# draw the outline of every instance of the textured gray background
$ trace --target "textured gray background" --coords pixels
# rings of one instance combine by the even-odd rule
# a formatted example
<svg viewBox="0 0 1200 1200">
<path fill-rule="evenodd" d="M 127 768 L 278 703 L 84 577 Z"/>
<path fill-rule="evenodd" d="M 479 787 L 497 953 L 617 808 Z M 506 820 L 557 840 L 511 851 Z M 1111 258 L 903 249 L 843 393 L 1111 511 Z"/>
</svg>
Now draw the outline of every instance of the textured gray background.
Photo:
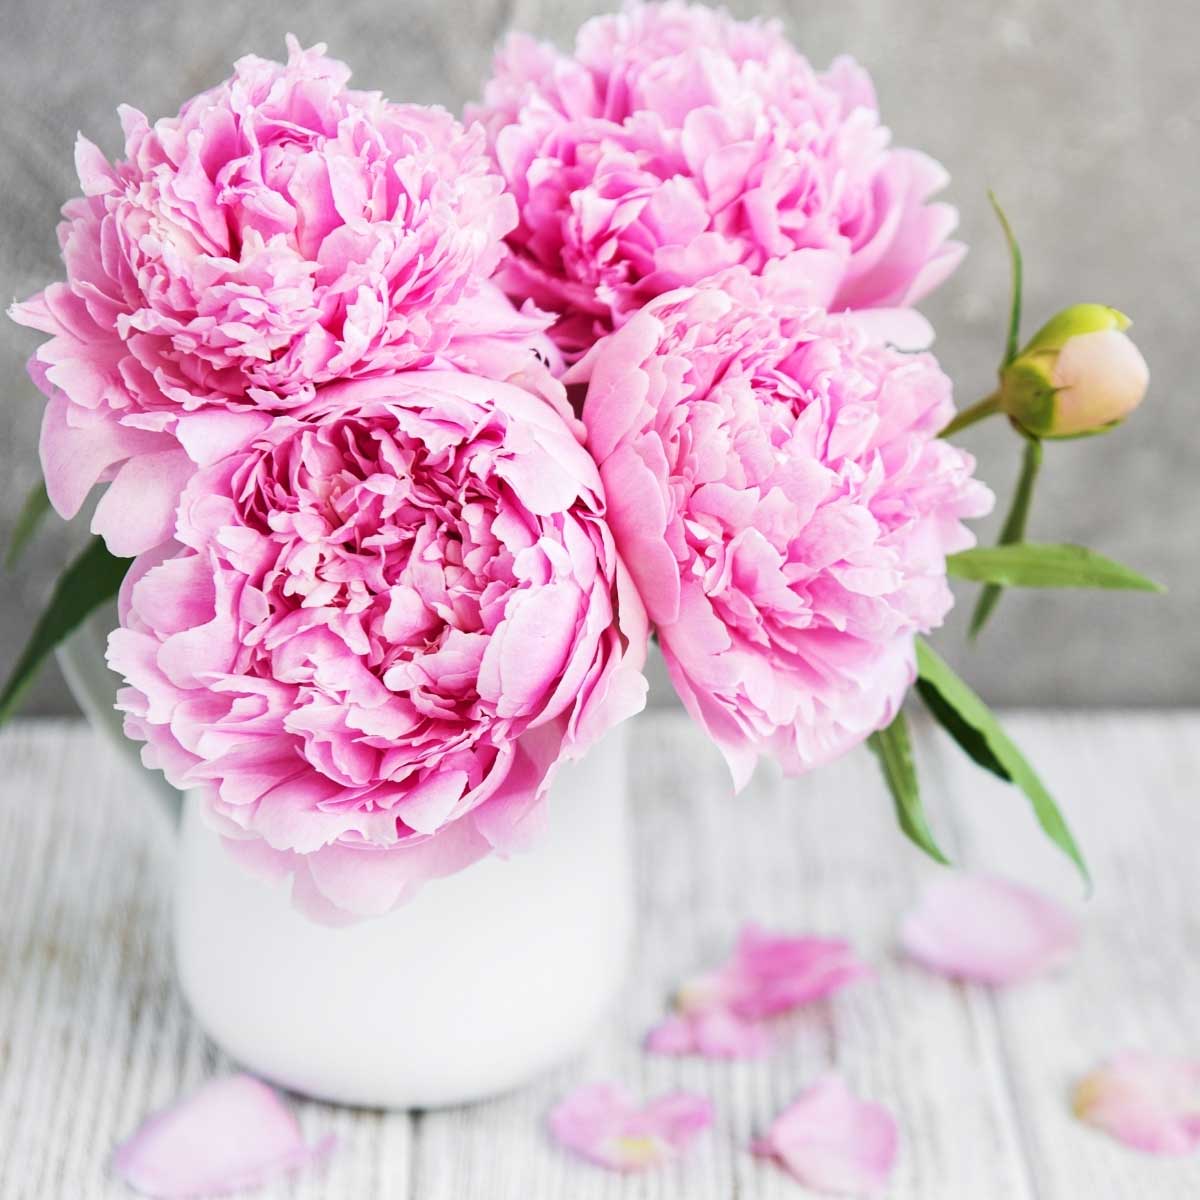
<svg viewBox="0 0 1200 1200">
<path fill-rule="evenodd" d="M 1168 583 L 1170 596 L 1010 596 L 977 650 L 960 650 L 957 623 L 942 640 L 993 702 L 1174 705 L 1200 702 L 1200 634 L 1195 630 L 1200 431 L 1194 367 L 1200 294 L 1200 92 L 1195 49 L 1200 29 L 1196 0 L 958 0 L 737 0 L 734 11 L 781 16 L 812 61 L 823 66 L 838 52 L 851 51 L 874 72 L 885 117 L 900 142 L 921 146 L 947 164 L 971 255 L 956 277 L 925 307 L 939 328 L 939 352 L 964 404 L 988 390 L 1005 318 L 1006 264 L 984 197 L 989 184 L 1003 197 L 1026 249 L 1028 323 L 1075 299 L 1110 302 L 1131 313 L 1154 376 L 1149 401 L 1126 428 L 1108 439 L 1052 446 L 1031 529 L 1037 537 L 1091 543 Z M 242 52 L 279 56 L 288 29 L 352 63 L 358 86 L 381 89 L 394 98 L 458 106 L 477 92 L 495 37 L 513 25 L 566 43 L 577 21 L 610 5 L 582 0 L 379 0 L 271 5 L 219 0 L 199 4 L 126 0 L 0 0 L 0 298 L 23 297 L 57 276 L 56 209 L 77 190 L 72 170 L 72 136 L 80 128 L 110 153 L 118 149 L 115 105 L 129 101 L 154 117 L 174 112 L 185 97 L 220 80 Z M 40 401 L 22 371 L 36 336 L 0 320 L 0 367 L 6 390 L 0 409 L 0 538 L 34 477 Z M 78 533 L 55 524 L 0 593 L 0 667 L 7 668 Z M 985 479 L 1006 496 L 1016 466 L 1016 441 L 997 423 L 968 434 Z M 49 672 L 31 700 L 36 711 L 69 709 L 61 679 Z"/>
</svg>

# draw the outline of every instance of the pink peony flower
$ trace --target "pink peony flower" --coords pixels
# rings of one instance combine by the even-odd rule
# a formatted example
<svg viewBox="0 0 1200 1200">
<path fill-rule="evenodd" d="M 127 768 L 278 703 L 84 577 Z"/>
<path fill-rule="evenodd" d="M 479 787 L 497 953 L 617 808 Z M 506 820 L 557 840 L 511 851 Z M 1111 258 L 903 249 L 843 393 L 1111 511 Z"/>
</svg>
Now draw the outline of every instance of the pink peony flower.
<svg viewBox="0 0 1200 1200">
<path fill-rule="evenodd" d="M 952 207 L 926 201 L 947 182 L 943 167 L 917 151 L 889 148 L 869 76 L 849 58 L 838 59 L 827 73 L 817 73 L 783 35 L 778 23 L 742 22 L 704 5 L 629 3 L 621 14 L 596 17 L 581 26 L 572 56 L 517 33 L 501 47 L 481 105 L 468 112 L 485 123 L 495 159 L 519 205 L 520 221 L 508 240 L 514 254 L 503 268 L 503 285 L 514 295 L 561 314 L 554 335 L 565 350 L 578 353 L 656 296 L 737 264 L 804 284 L 810 300 L 838 309 L 903 306 L 916 302 L 953 272 L 965 248 L 946 239 L 958 220 Z"/>
<path fill-rule="evenodd" d="M 697 1054 L 712 1058 L 758 1058 L 768 1048 L 764 1021 L 819 1000 L 872 975 L 871 968 L 856 956 L 849 943 L 836 939 L 771 935 L 750 924 L 742 931 L 732 957 L 719 968 L 686 982 L 675 995 L 676 1012 L 652 1030 L 645 1042 L 650 1052 L 671 1055 Z"/>
<path fill-rule="evenodd" d="M 243 1074 L 210 1081 L 174 1106 L 153 1115 L 116 1150 L 113 1160 L 114 1173 L 142 1195 L 168 1200 L 224 1194 L 263 1185 L 281 1175 L 318 1162 L 332 1151 L 336 1140 L 330 1135 L 314 1146 L 306 1145 L 296 1120 L 273 1089 L 251 1076 Z"/>
<path fill-rule="evenodd" d="M 1128 1050 L 1097 1067 L 1077 1084 L 1072 1103 L 1077 1116 L 1130 1147 L 1148 1153 L 1164 1155 L 1186 1155 L 1200 1148 L 1200 1060 Z"/>
<path fill-rule="evenodd" d="M 774 1120 L 767 1135 L 753 1146 L 756 1153 L 778 1160 L 801 1184 L 818 1191 L 844 1195 L 876 1194 L 887 1184 L 898 1154 L 898 1132 L 895 1119 L 883 1105 L 857 1099 L 840 1076 L 828 1075 L 809 1088 Z"/>
<path fill-rule="evenodd" d="M 714 1120 L 711 1102 L 683 1091 L 664 1095 L 639 1108 L 623 1090 L 614 1085 L 601 1083 L 581 1086 L 562 1100 L 552 1111 L 549 1118 L 550 1132 L 561 1145 L 596 1165 L 623 1172 L 642 1170 L 675 1158 Z"/>
<path fill-rule="evenodd" d="M 474 369 L 481 353 L 494 370 L 495 342 L 518 345 L 517 370 L 544 323 L 485 289 L 516 219 L 514 203 L 489 165 L 481 131 L 467 132 L 443 109 L 390 104 L 379 95 L 347 89 L 348 68 L 290 40 L 287 66 L 248 56 L 238 61 L 233 78 L 187 102 L 177 117 L 151 123 L 136 109 L 121 108 L 126 158 L 110 164 L 93 144 L 80 137 L 75 156 L 84 196 L 68 203 L 58 232 L 68 278 L 10 311 L 15 320 L 51 335 L 31 360 L 30 373 L 49 399 L 40 445 L 48 490 L 58 512 L 73 516 L 94 483 L 106 479 L 148 511 L 136 530 L 125 529 L 103 505 L 94 525 L 118 555 L 137 554 L 168 534 L 179 491 L 194 467 L 188 433 L 195 418 L 220 413 L 226 444 L 257 430 L 256 413 L 284 411 L 312 402 L 314 387 L 331 380 L 383 374 L 443 361 Z"/>
<path fill-rule="evenodd" d="M 960 519 L 988 512 L 992 495 L 971 477 L 973 459 L 936 436 L 953 412 L 950 383 L 929 355 L 905 355 L 870 344 L 851 316 L 835 317 L 773 301 L 764 284 L 739 270 L 657 299 L 570 370 L 567 382 L 589 383 L 582 413 L 610 502 L 610 524 L 659 635 L 668 669 L 684 704 L 723 749 L 738 787 L 749 779 L 758 751 L 772 754 L 793 774 L 831 760 L 890 721 L 914 675 L 913 635 L 940 624 L 953 600 L 945 579 L 945 556 L 974 543 Z"/>
<path fill-rule="evenodd" d="M 905 954 L 928 969 L 953 978 L 995 985 L 1023 982 L 1058 966 L 1076 949 L 1080 936 L 1079 922 L 1074 915 L 1048 896 L 1000 878 L 956 872 L 937 877 L 923 892 L 916 906 L 904 916 L 899 937 Z"/>
<path fill-rule="evenodd" d="M 645 615 L 614 550 L 597 469 L 562 412 L 523 386 L 433 370 L 334 385 L 318 394 L 317 407 L 277 417 L 251 444 L 195 474 L 178 505 L 177 547 L 144 556 L 133 565 L 122 600 L 122 627 L 110 636 L 109 663 L 132 685 L 120 696 L 129 735 L 147 742 L 144 757 L 179 787 L 204 788 L 217 822 L 252 861 L 296 872 L 297 899 L 319 913 L 326 901 L 355 915 L 385 912 L 423 879 L 457 870 L 491 850 L 517 847 L 558 762 L 576 756 L 644 702 Z"/>
</svg>

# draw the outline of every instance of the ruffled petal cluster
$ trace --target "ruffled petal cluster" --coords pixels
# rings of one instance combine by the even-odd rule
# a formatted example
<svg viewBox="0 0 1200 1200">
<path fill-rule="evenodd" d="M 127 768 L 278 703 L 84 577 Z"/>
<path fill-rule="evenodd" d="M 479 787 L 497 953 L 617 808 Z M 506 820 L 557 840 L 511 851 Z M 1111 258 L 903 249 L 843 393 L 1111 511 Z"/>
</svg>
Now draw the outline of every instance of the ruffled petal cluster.
<svg viewBox="0 0 1200 1200">
<path fill-rule="evenodd" d="M 510 294 L 559 313 L 555 338 L 568 353 L 583 352 L 598 335 L 619 326 L 651 298 L 734 265 L 787 278 L 811 299 L 833 309 L 907 306 L 938 286 L 962 259 L 963 246 L 946 240 L 958 220 L 952 207 L 927 200 L 947 182 L 943 167 L 918 151 L 890 148 L 869 76 L 849 58 L 838 59 L 827 72 L 817 72 L 772 23 L 736 21 L 724 11 L 669 0 L 661 4 L 630 3 L 620 14 L 595 17 L 581 26 L 572 55 L 516 33 L 501 47 L 481 105 L 470 114 L 485 122 L 497 164 L 516 199 L 520 215 L 502 277 Z"/>
<path fill-rule="evenodd" d="M 480 130 L 467 131 L 443 109 L 389 103 L 378 94 L 350 90 L 348 68 L 290 40 L 286 66 L 251 56 L 238 61 L 232 78 L 187 102 L 177 116 L 151 123 L 138 110 L 121 109 L 126 157 L 110 164 L 95 145 L 81 138 L 75 155 L 83 196 L 67 204 L 58 234 L 68 278 L 11 311 L 16 320 L 52 336 L 35 354 L 30 371 L 50 401 L 41 439 L 49 495 L 62 515 L 72 516 L 96 481 L 115 479 L 114 489 L 136 498 L 143 516 L 133 532 L 120 521 L 121 498 L 96 519 L 115 554 L 138 554 L 167 532 L 181 485 L 195 464 L 182 420 L 192 414 L 283 412 L 308 403 L 322 383 L 451 362 L 472 369 L 510 347 L 525 355 L 544 324 L 531 313 L 520 314 L 488 284 L 516 218 L 515 204 L 491 166 Z M 235 421 L 223 428 L 235 442 Z"/>
<path fill-rule="evenodd" d="M 930 355 L 905 355 L 872 343 L 852 315 L 835 316 L 780 300 L 742 268 L 693 288 L 679 289 L 652 302 L 574 366 L 566 379 L 588 385 L 582 414 L 609 500 L 610 524 L 657 631 L 671 677 L 687 709 L 721 745 L 739 787 L 749 778 L 758 752 L 769 753 L 793 773 L 828 762 L 891 720 L 914 676 L 913 636 L 939 625 L 953 602 L 945 577 L 945 557 L 974 543 L 962 520 L 988 512 L 992 494 L 972 477 L 972 457 L 936 436 L 953 413 L 950 382 Z"/>
<path fill-rule="evenodd" d="M 109 662 L 129 683 L 120 700 L 129 734 L 147 743 L 145 758 L 180 788 L 201 788 L 235 849 L 257 862 L 295 872 L 298 901 L 318 914 L 327 904 L 359 915 L 386 911 L 423 880 L 459 869 L 493 849 L 519 845 L 558 762 L 581 754 L 613 724 L 641 709 L 646 616 L 620 564 L 605 518 L 600 475 L 572 426 L 559 386 L 544 375 L 548 395 L 455 372 L 428 370 L 335 385 L 318 394 L 317 407 L 277 416 L 248 445 L 195 474 L 180 501 L 175 543 L 135 562 L 122 598 L 122 627 L 110 636 Z"/>
</svg>

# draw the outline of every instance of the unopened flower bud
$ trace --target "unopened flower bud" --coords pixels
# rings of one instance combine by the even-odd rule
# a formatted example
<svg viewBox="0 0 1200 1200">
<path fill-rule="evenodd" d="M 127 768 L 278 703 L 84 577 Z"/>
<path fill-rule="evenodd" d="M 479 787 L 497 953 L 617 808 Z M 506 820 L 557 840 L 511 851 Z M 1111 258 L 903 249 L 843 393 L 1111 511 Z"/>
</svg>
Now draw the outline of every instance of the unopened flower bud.
<svg viewBox="0 0 1200 1200">
<path fill-rule="evenodd" d="M 1012 362 L 1001 370 L 1000 407 L 1029 433 L 1046 438 L 1061 438 L 1103 432 L 1120 423 L 1143 399 L 1150 379 L 1146 362 L 1125 331 L 1131 322 L 1123 313 L 1103 305 L 1077 304 L 1062 311 L 1046 323 Z"/>
</svg>

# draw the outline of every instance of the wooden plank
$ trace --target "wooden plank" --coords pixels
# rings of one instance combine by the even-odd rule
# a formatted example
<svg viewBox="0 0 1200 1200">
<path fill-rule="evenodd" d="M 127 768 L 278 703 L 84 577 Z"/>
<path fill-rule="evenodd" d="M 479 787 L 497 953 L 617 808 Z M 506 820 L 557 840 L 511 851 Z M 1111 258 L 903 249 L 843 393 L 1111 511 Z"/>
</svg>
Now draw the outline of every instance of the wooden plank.
<svg viewBox="0 0 1200 1200">
<path fill-rule="evenodd" d="M 770 1200 L 801 1194 L 785 1174 L 745 1152 L 750 1139 L 800 1088 L 831 1065 L 895 1110 L 902 1126 L 902 1156 L 890 1197 L 926 1200 L 1167 1200 L 1200 1194 L 1200 1161 L 1147 1159 L 1120 1148 L 1073 1120 L 1068 1107 L 1069 1084 L 1098 1058 L 1122 1046 L 1197 1052 L 1192 1016 L 1200 1005 L 1196 785 L 1200 756 L 1200 714 L 1015 716 L 1009 724 L 1069 809 L 1098 879 L 1081 954 L 1063 974 L 999 994 L 939 980 L 900 960 L 893 951 L 895 921 L 932 868 L 898 839 L 872 760 L 859 753 L 807 780 L 789 782 L 764 771 L 744 796 L 732 800 L 717 758 L 679 714 L 644 718 L 634 737 L 641 927 L 635 972 L 625 999 L 583 1058 L 521 1092 L 473 1107 L 409 1118 L 295 1102 L 309 1136 L 335 1131 L 343 1142 L 327 1169 L 257 1195 L 438 1200 L 714 1200 L 731 1196 Z M 0 1197 L 124 1197 L 104 1171 L 111 1149 L 147 1112 L 229 1066 L 192 1025 L 170 975 L 169 940 L 171 850 L 132 771 L 78 725 L 16 724 L 0 742 Z M 878 978 L 785 1022 L 767 1062 L 727 1064 L 647 1057 L 638 1044 L 680 978 L 720 959 L 747 918 L 781 929 L 848 934 L 878 969 Z M 713 1096 L 718 1125 L 683 1162 L 665 1171 L 625 1179 L 579 1164 L 543 1136 L 544 1115 L 558 1095 L 587 1078 L 614 1078 L 647 1095 L 682 1086 Z M 915 730 L 933 818 L 956 859 L 1029 880 L 1080 904 L 1071 870 L 1041 841 L 1018 796 L 962 761 L 940 736 L 919 723 Z"/>
<path fill-rule="evenodd" d="M 1043 842 L 1012 792 L 954 756 L 946 759 L 947 787 L 955 797 L 966 861 L 1037 885 L 1080 910 L 1085 932 L 1080 952 L 1060 975 L 987 997 L 997 1018 L 1024 1149 L 1041 1198 L 1103 1197 L 1107 1200 L 1200 1196 L 1200 1157 L 1167 1159 L 1135 1154 L 1073 1119 L 1068 1102 L 1073 1083 L 1102 1059 L 1124 1048 L 1200 1055 L 1200 858 L 1200 716 L 1194 713 L 1125 713 L 1009 717 L 1007 724 L 1066 808 L 1078 831 L 1095 880 L 1094 895 L 1086 901 L 1071 868 Z"/>
<path fill-rule="evenodd" d="M 424 1200 L 501 1200 L 569 1196 L 574 1200 L 752 1197 L 771 1200 L 799 1194 L 791 1178 L 746 1152 L 752 1137 L 805 1085 L 834 1065 L 859 1089 L 894 1107 L 903 1128 L 903 1152 L 891 1196 L 933 1200 L 1019 1200 L 1031 1196 L 1003 1072 L 995 1014 L 981 994 L 936 983 L 892 953 L 894 920 L 913 892 L 919 856 L 897 837 L 873 761 L 861 752 L 807 780 L 787 781 L 765 770 L 742 797 L 733 798 L 722 766 L 699 733 L 678 715 L 642 719 L 634 745 L 642 929 L 627 999 L 580 1062 L 517 1094 L 472 1108 L 422 1116 L 417 1142 L 417 1194 Z M 752 919 L 781 930 L 849 934 L 878 969 L 879 978 L 788 1020 L 768 1061 L 728 1064 L 645 1056 L 638 1044 L 681 978 L 722 958 L 743 922 Z M 578 1163 L 551 1146 L 542 1131 L 545 1114 L 557 1096 L 586 1079 L 617 1079 L 644 1096 L 683 1086 L 714 1097 L 718 1124 L 683 1161 L 663 1171 L 623 1179 Z"/>
<path fill-rule="evenodd" d="M 139 775 L 77 722 L 17 723 L 0 737 L 0 1195 L 7 1200 L 129 1196 L 129 1190 L 107 1177 L 106 1163 L 116 1143 L 150 1111 L 177 1098 L 209 1076 L 233 1069 L 191 1020 L 173 979 L 170 956 L 170 891 L 173 847 Z M 298 1101 L 298 1117 L 310 1138 L 335 1132 L 341 1145 L 326 1169 L 254 1194 L 317 1200 L 330 1195 L 404 1200 L 409 1196 L 411 1121 L 406 1114 L 367 1113 Z"/>
</svg>

